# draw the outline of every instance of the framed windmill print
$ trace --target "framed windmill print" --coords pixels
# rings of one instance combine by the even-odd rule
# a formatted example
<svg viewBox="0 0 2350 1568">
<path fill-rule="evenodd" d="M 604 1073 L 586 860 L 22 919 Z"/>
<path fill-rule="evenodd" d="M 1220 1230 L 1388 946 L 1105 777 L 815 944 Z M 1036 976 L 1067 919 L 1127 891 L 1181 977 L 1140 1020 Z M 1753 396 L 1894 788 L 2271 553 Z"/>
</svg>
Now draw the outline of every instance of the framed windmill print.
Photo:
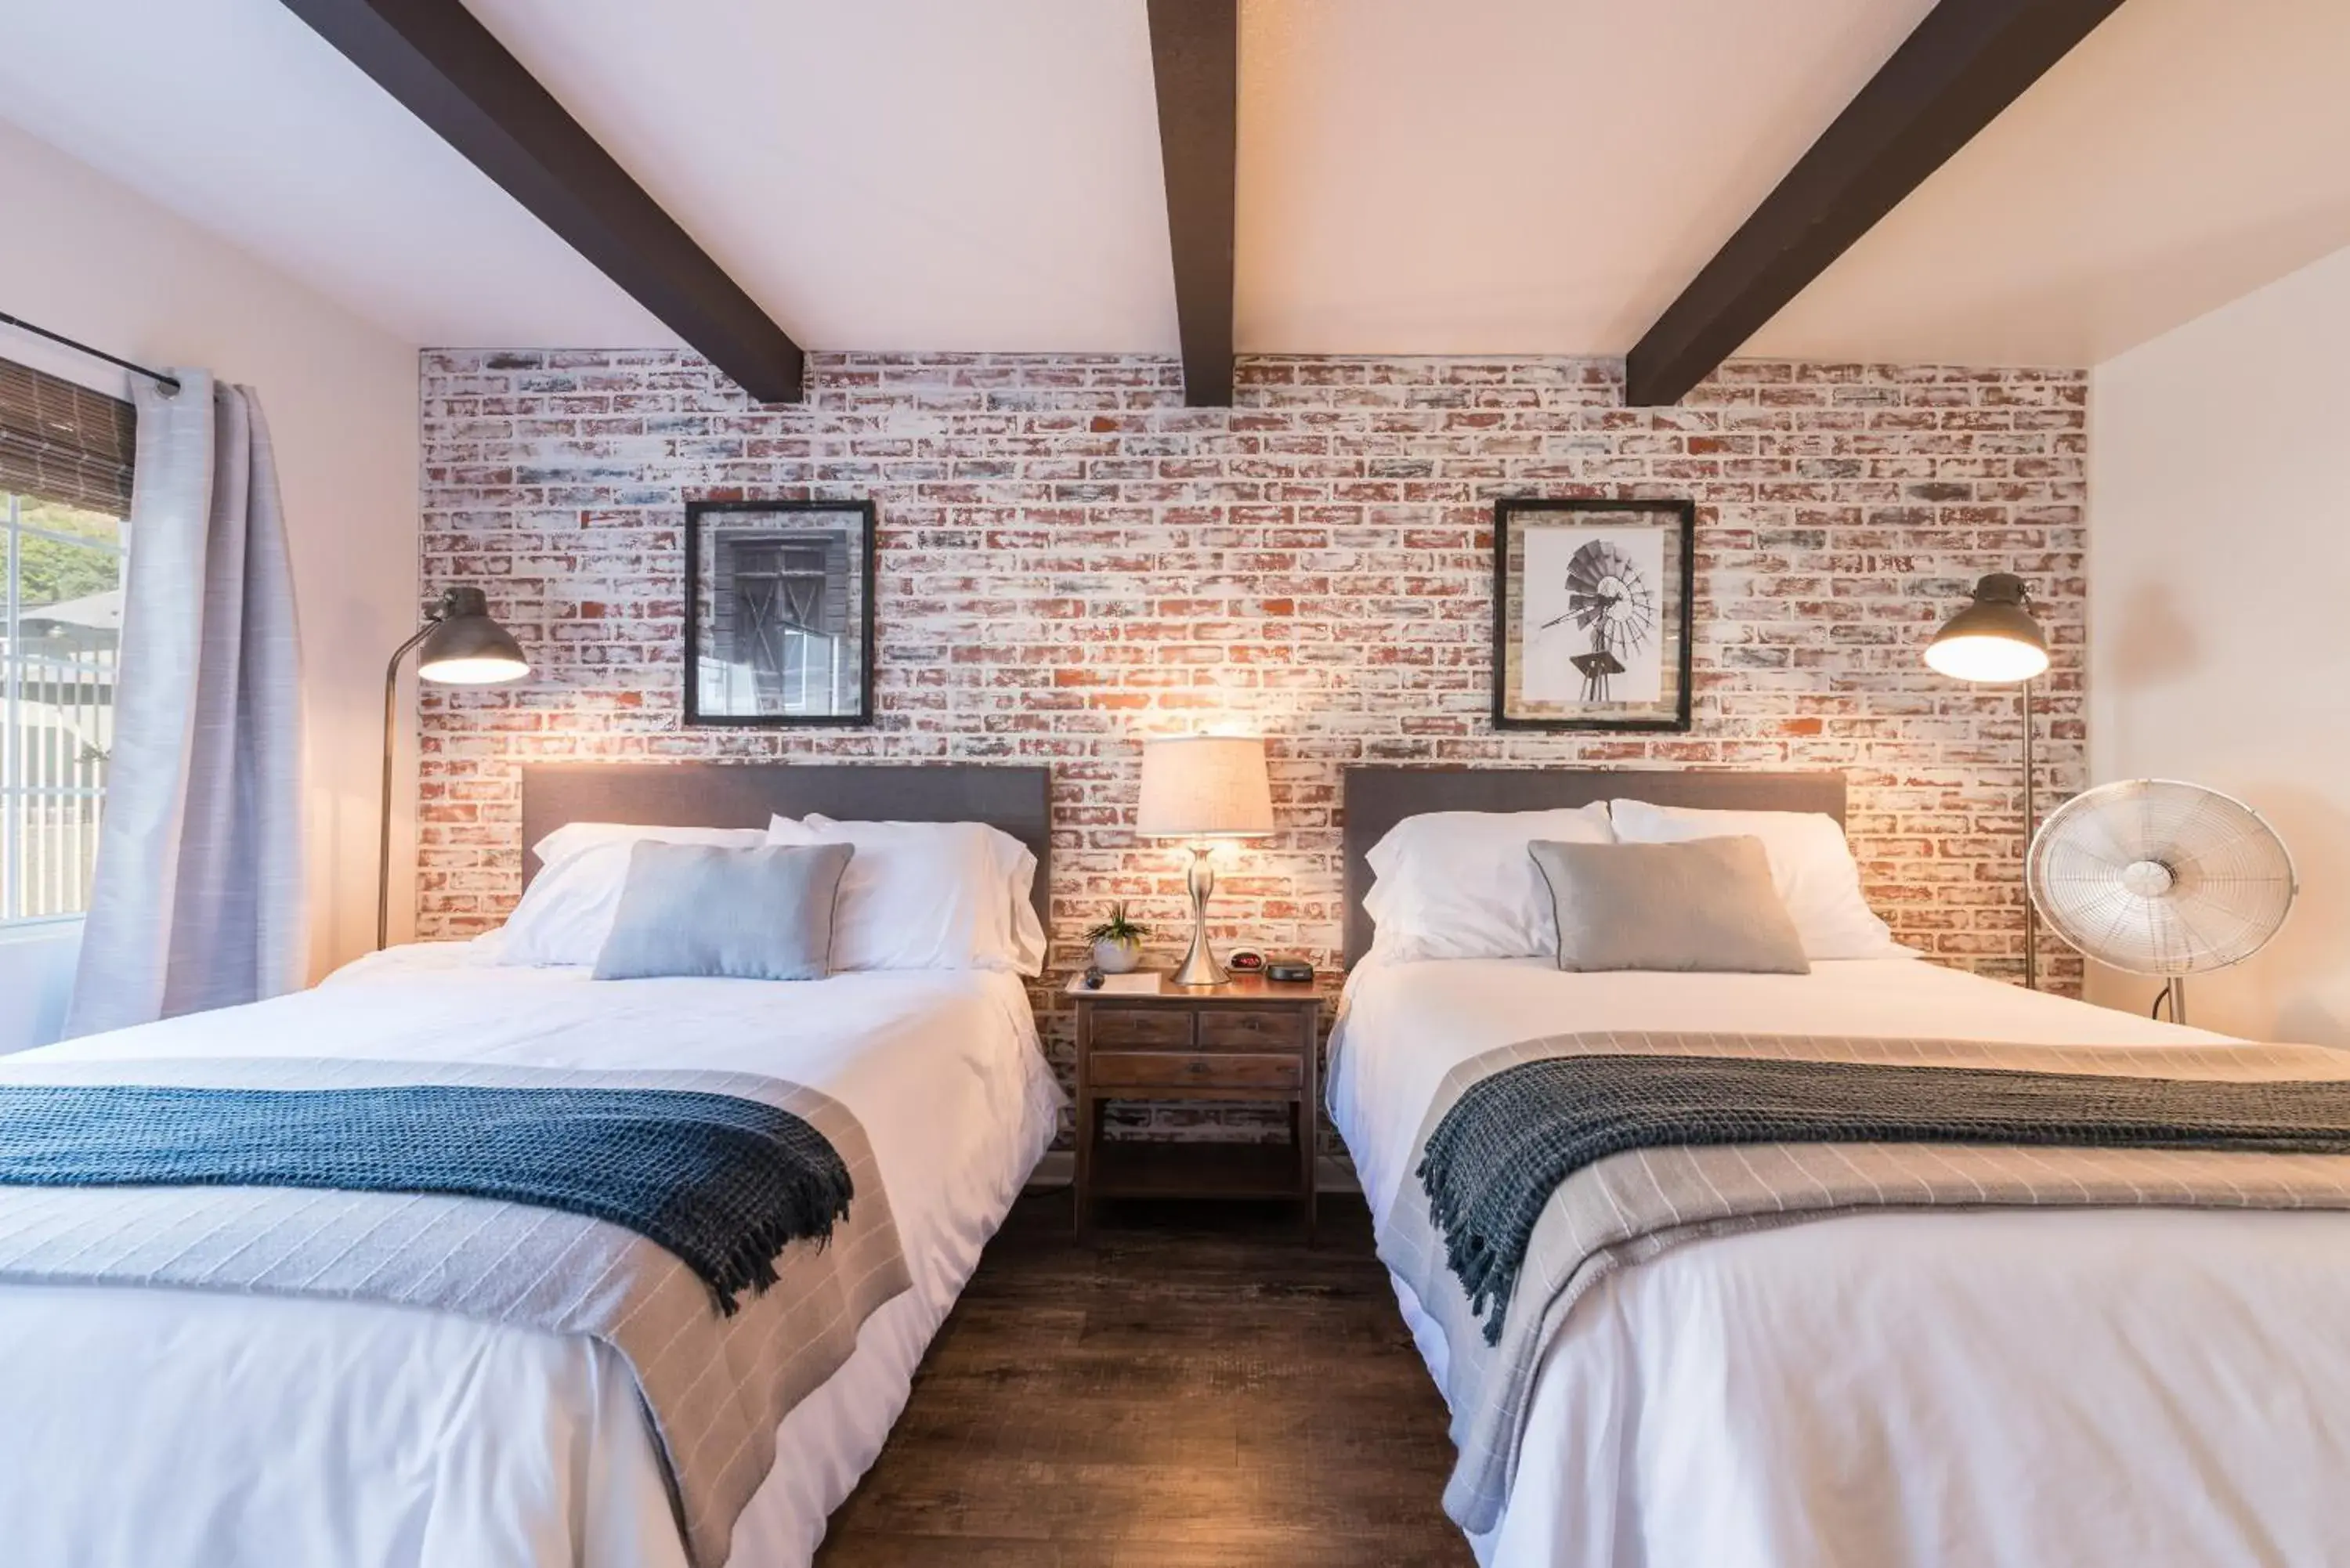
<svg viewBox="0 0 2350 1568">
<path fill-rule="evenodd" d="M 1694 503 L 1685 500 L 1639 500 L 1502 498 L 1495 503 L 1494 681 L 1493 722 L 1503 729 L 1687 731 L 1691 725 L 1690 686 Z"/>
<path fill-rule="evenodd" d="M 869 501 L 844 502 L 693 502 L 686 507 L 685 721 L 689 725 L 856 726 L 873 722 L 875 509 Z"/>
</svg>

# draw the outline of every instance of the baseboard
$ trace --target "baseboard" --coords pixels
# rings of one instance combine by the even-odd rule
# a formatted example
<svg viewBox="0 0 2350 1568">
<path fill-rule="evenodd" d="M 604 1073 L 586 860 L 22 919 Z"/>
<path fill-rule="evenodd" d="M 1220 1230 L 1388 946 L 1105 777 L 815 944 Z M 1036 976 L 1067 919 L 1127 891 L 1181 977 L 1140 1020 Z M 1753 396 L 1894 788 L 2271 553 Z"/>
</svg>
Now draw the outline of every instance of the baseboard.
<svg viewBox="0 0 2350 1568">
<path fill-rule="evenodd" d="M 1028 1179 L 1024 1190 L 1040 1191 L 1066 1188 L 1074 1183 L 1074 1151 L 1057 1149 L 1046 1152 Z M 1318 1158 L 1316 1168 L 1316 1189 L 1322 1192 L 1358 1193 L 1361 1189 L 1358 1178 L 1350 1160 L 1344 1156 L 1325 1156 Z"/>
</svg>

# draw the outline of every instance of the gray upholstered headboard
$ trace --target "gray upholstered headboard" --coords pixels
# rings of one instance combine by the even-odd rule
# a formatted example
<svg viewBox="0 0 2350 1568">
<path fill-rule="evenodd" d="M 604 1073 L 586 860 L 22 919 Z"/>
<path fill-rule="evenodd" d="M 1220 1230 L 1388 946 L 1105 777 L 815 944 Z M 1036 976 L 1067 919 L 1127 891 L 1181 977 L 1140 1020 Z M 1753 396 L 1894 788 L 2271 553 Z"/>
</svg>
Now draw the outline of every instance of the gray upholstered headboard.
<svg viewBox="0 0 2350 1568">
<path fill-rule="evenodd" d="M 1040 916 L 1049 921 L 1050 856 L 1050 774 L 1044 766 L 841 764 L 688 762 L 525 765 L 522 770 L 522 837 L 525 885 L 538 867 L 527 847 L 557 827 L 577 821 L 725 827 L 764 827 L 772 815 L 800 816 L 811 812 L 852 820 L 977 821 L 992 825 L 1028 846 L 1038 862 L 1033 898 Z"/>
<path fill-rule="evenodd" d="M 1845 821 L 1846 781 L 1841 773 L 1536 768 L 1503 769 L 1400 766 L 1368 766 L 1346 769 L 1342 789 L 1346 917 L 1345 960 L 1351 968 L 1370 948 L 1374 927 L 1361 902 L 1373 880 L 1366 857 L 1390 828 L 1408 816 L 1437 811 L 1512 812 L 1574 807 L 1613 798 L 1636 799 L 1661 805 L 1700 808 L 1819 812 Z"/>
</svg>

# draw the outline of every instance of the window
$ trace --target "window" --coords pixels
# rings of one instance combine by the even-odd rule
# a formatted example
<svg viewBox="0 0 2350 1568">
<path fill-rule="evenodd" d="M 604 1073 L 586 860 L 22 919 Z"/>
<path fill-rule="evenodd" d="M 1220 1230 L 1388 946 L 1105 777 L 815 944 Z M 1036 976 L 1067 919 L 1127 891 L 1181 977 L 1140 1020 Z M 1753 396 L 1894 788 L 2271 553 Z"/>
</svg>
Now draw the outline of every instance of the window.
<svg viewBox="0 0 2350 1568">
<path fill-rule="evenodd" d="M 0 360 L 0 924 L 76 916 L 86 909 L 113 739 L 114 686 L 122 611 L 131 432 L 129 405 L 66 381 Z"/>
</svg>

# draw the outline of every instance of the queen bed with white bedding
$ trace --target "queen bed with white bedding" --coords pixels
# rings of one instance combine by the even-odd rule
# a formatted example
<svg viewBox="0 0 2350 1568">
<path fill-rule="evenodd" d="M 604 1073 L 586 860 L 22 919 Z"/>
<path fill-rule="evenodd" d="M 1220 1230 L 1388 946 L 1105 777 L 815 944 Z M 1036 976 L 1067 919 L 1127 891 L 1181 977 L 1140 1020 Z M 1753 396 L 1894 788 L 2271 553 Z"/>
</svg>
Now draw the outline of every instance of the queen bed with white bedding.
<svg viewBox="0 0 2350 1568">
<path fill-rule="evenodd" d="M 476 1074 L 630 1073 L 708 1084 L 780 1080 L 852 1117 L 882 1190 L 858 1193 L 850 1212 L 893 1224 L 903 1269 L 768 1434 L 775 1454 L 696 1558 L 659 1424 L 629 1357 L 596 1334 L 558 1333 L 276 1277 L 256 1292 L 182 1287 L 166 1258 L 141 1283 L 74 1262 L 35 1275 L 0 1267 L 0 1506 L 10 1563 L 130 1566 L 494 1564 L 775 1568 L 809 1562 L 828 1515 L 878 1455 L 924 1350 L 1055 1129 L 1061 1096 L 1042 1057 L 1018 965 L 861 969 L 803 981 L 687 977 L 600 981 L 577 964 L 512 962 L 509 931 L 474 942 L 399 949 L 352 964 L 310 992 L 83 1040 L 14 1059 L 17 1077 L 144 1083 L 321 1057 L 394 1078 L 443 1081 L 452 1064 Z M 1047 853 L 1042 769 L 701 767 L 535 770 L 525 784 L 525 832 L 536 844 L 571 821 L 717 826 L 764 836 L 771 812 L 785 842 L 864 831 L 820 815 L 993 822 L 1032 873 Z M 723 1357 L 691 1377 L 691 1401 L 734 1401 L 736 1361 Z M 87 1224 L 69 1248 L 102 1262 L 115 1236 Z M 780 1295 L 810 1256 L 794 1251 L 778 1261 Z M 0 1194 L 0 1232 L 8 1205 L 53 1195 L 12 1187 Z M 504 1206 L 458 1198 L 452 1215 L 485 1214 Z"/>
<path fill-rule="evenodd" d="M 2350 1467 L 2350 1344 L 2338 1306 L 2350 1297 L 2350 1212 L 2085 1204 L 2059 1193 L 2049 1207 L 1869 1205 L 1693 1237 L 1596 1272 L 1543 1329 L 1525 1389 L 1503 1431 L 1499 1505 L 1467 1522 L 1487 1568 L 1586 1568 L 1639 1563 L 1956 1565 L 2076 1563 L 2350 1563 L 2350 1516 L 2334 1495 Z M 2167 1063 L 2257 1048 L 1947 970 L 1887 946 L 1875 956 L 1814 959 L 1806 973 L 1562 972 L 1553 957 L 1441 958 L 1379 951 L 1367 916 L 1349 933 L 1355 967 L 1333 1052 L 1329 1106 L 1357 1165 L 1414 1340 L 1451 1399 L 1457 1335 L 1412 1288 L 1408 1236 L 1430 1112 L 1457 1068 L 1517 1043 L 1563 1036 L 2058 1043 L 2159 1075 Z M 1348 775 L 1350 882 L 1359 917 L 1377 843 L 1419 812 L 1564 810 L 1610 798 L 1841 815 L 1842 780 L 1774 775 L 1513 773 L 1477 775 L 1381 769 Z M 1404 877 L 1367 900 L 1398 930 L 1427 914 L 1457 932 L 1476 926 L 1477 911 L 1434 902 L 1398 914 Z M 1466 945 L 1511 942 L 1488 911 Z M 2212 1156 L 2321 1168 L 2312 1156 Z M 1452 844 L 1451 863 L 1474 864 L 1477 849 Z"/>
</svg>

